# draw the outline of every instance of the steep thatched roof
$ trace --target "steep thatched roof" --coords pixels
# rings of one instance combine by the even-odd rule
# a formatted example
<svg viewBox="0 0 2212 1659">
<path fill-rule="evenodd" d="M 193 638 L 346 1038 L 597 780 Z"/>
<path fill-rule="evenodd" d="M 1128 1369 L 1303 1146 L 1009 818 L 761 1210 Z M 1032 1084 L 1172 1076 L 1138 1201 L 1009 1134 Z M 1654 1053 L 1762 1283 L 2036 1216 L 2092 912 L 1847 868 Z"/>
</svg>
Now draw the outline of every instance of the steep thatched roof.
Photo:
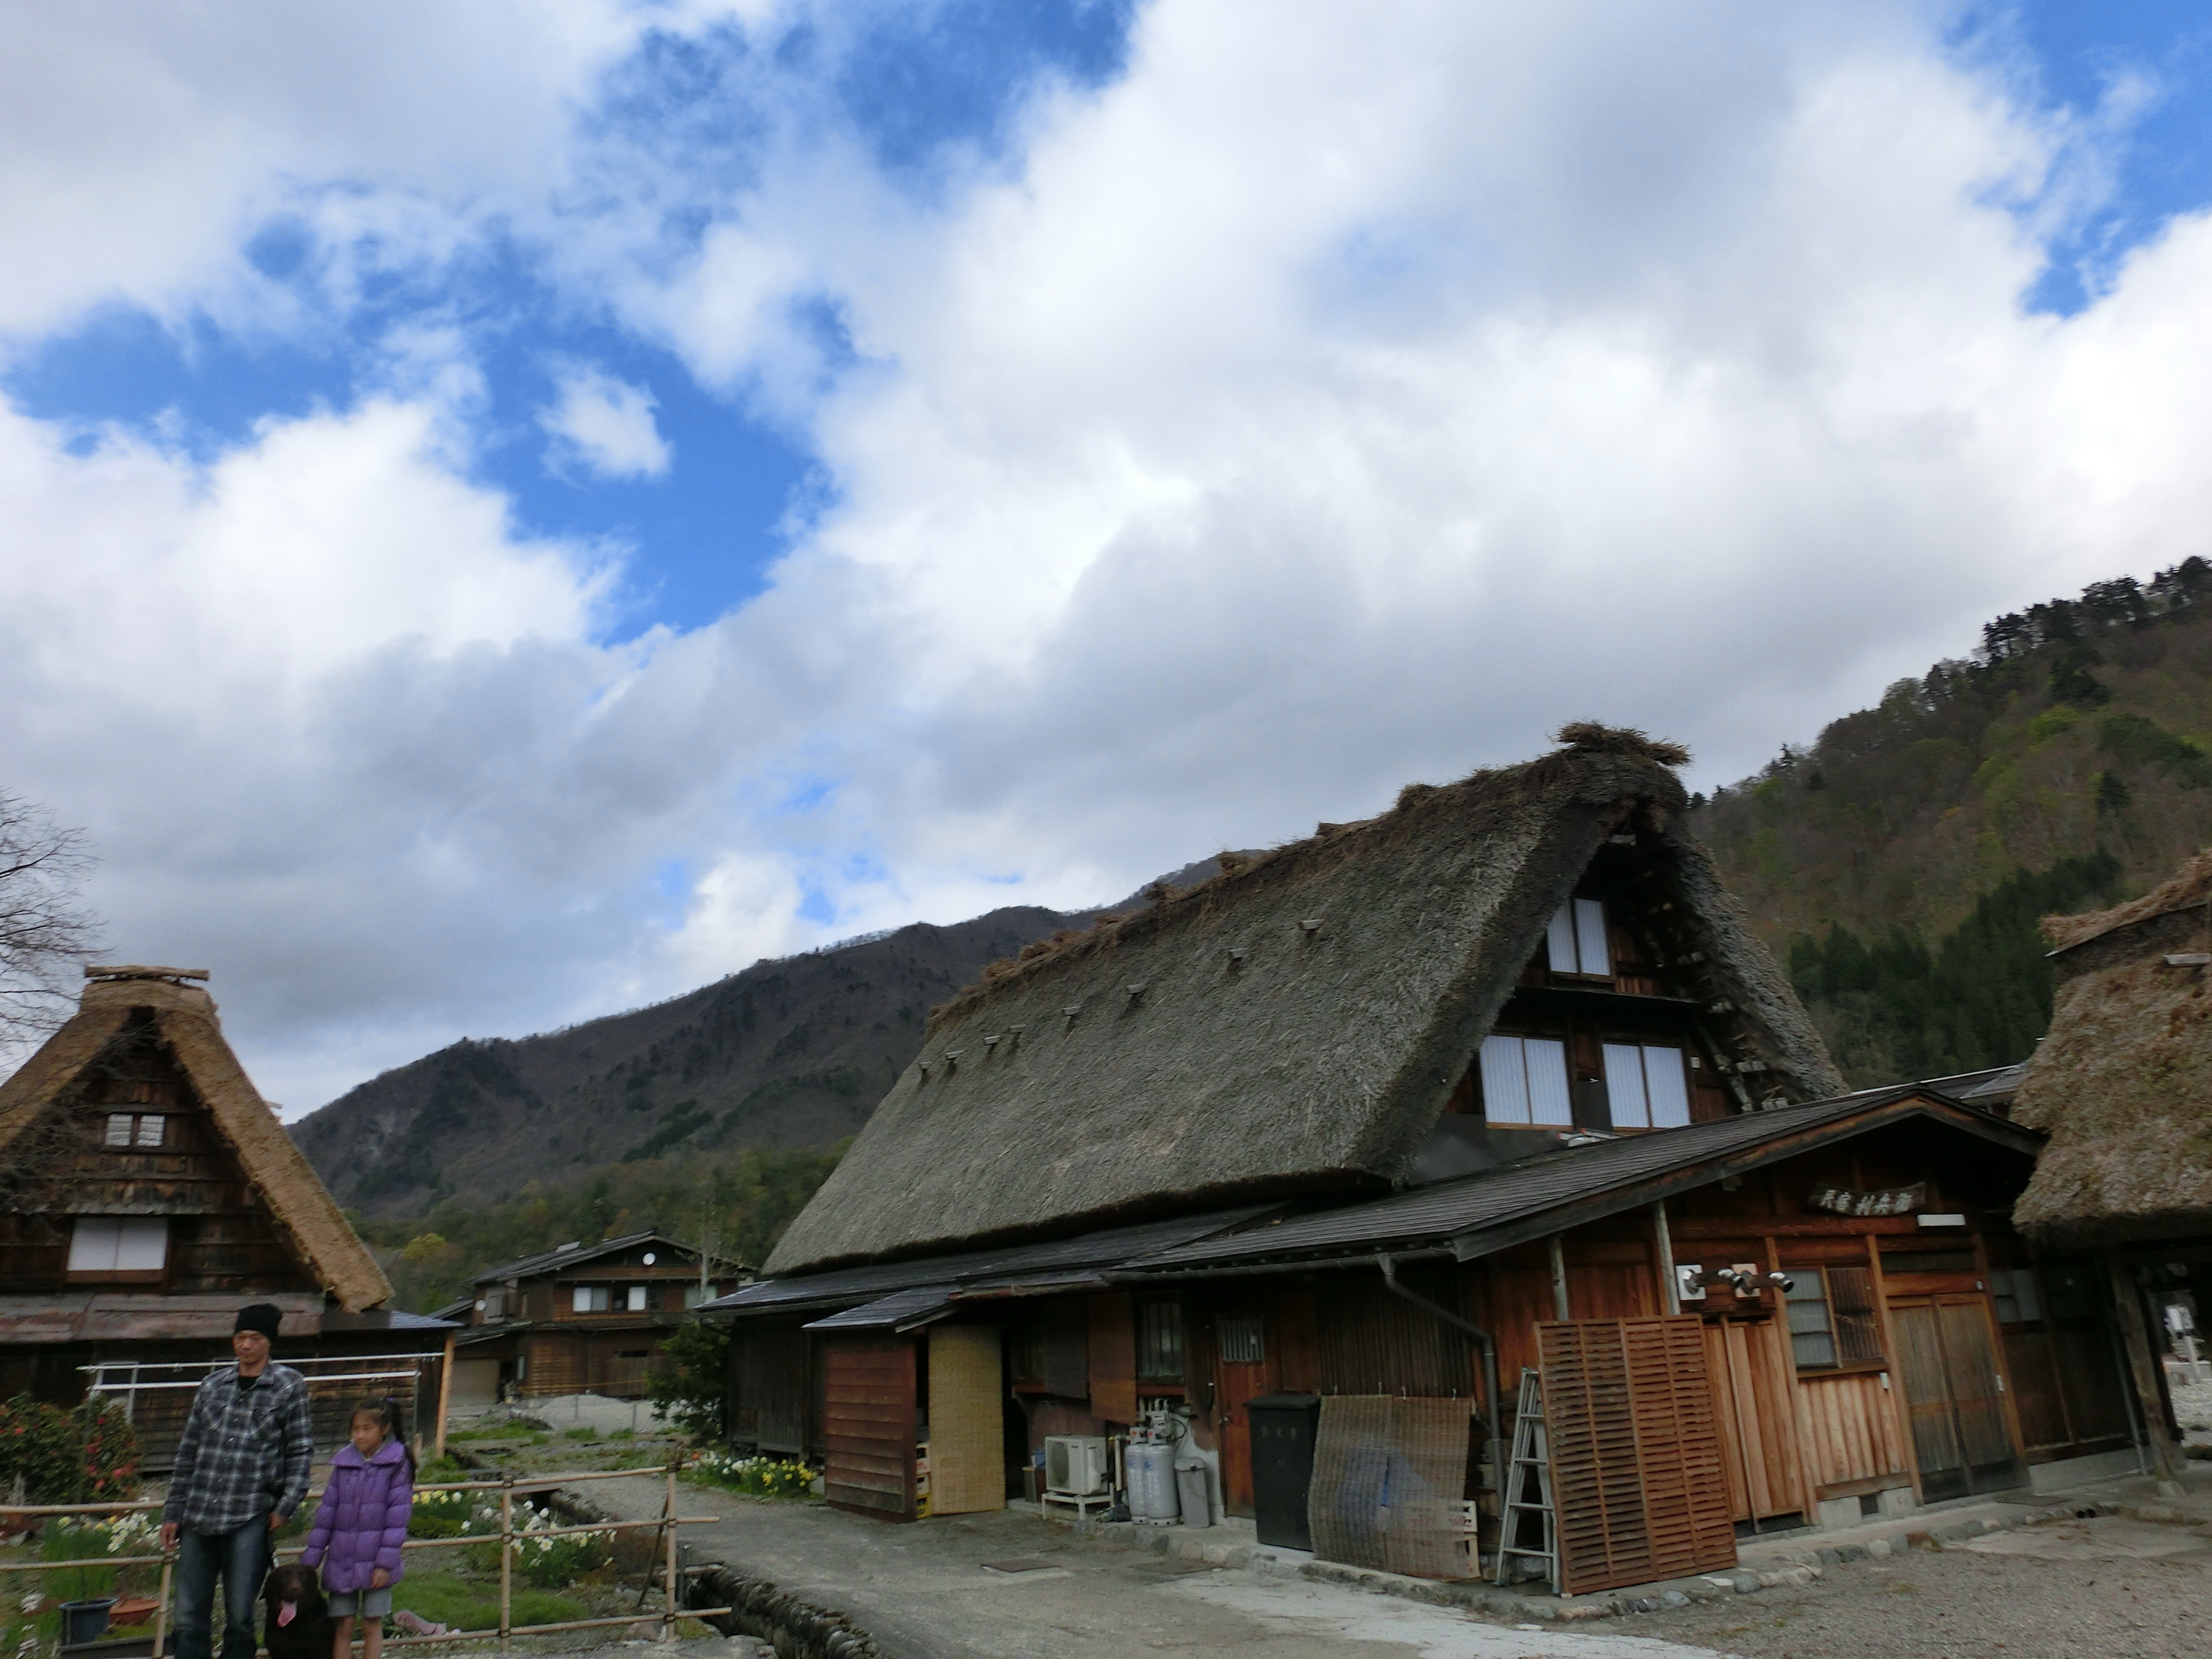
<svg viewBox="0 0 2212 1659">
<path fill-rule="evenodd" d="M 69 1096 L 104 1049 L 121 1035 L 137 1009 L 149 1009 L 155 1034 L 167 1046 L 243 1170 L 339 1307 L 351 1313 L 386 1302 L 393 1293 L 388 1280 L 246 1074 L 222 1033 L 214 1000 L 203 988 L 184 982 L 185 970 L 131 968 L 94 970 L 111 975 L 88 982 L 77 1012 L 0 1087 L 0 1157 L 6 1157 L 10 1145 Z"/>
<path fill-rule="evenodd" d="M 2185 959 L 2212 951 L 2205 907 L 2212 890 L 2212 852 L 2208 850 L 2155 892 L 2114 909 L 2045 921 L 2062 975 L 2051 1029 L 2025 1068 L 2013 1105 L 2014 1118 L 2050 1132 L 2050 1142 L 2014 1213 L 2015 1224 L 2057 1242 L 2097 1244 L 2212 1232 L 2212 968 Z"/>
<path fill-rule="evenodd" d="M 1147 909 L 1027 952 L 935 1012 L 921 1054 L 885 1097 L 857 1143 L 771 1255 L 771 1274 L 1103 1224 L 1110 1220 L 1295 1191 L 1381 1189 L 1402 1178 L 1547 928 L 1601 848 L 1637 861 L 1644 923 L 1668 937 L 1736 1054 L 1765 1063 L 1762 1091 L 1799 1100 L 1839 1093 L 1842 1085 L 1809 1022 L 1701 848 L 1679 829 L 1680 750 L 1601 727 L 1572 727 L 1562 751 L 1444 787 L 1409 786 L 1391 811 L 1259 856 L 1185 893 L 1158 893 Z"/>
</svg>

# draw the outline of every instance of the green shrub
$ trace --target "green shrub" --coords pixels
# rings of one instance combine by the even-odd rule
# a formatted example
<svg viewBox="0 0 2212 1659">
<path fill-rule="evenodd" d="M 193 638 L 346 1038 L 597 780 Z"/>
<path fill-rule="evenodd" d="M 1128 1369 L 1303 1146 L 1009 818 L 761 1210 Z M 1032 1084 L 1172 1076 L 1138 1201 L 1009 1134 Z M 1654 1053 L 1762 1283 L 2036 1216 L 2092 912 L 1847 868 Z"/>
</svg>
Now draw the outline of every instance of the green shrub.
<svg viewBox="0 0 2212 1659">
<path fill-rule="evenodd" d="M 69 1504 L 130 1498 L 137 1490 L 138 1453 L 135 1433 L 120 1405 L 92 1398 L 73 1410 L 38 1401 L 25 1393 L 0 1404 L 0 1490 L 9 1489 L 19 1477 L 24 1483 L 27 1501 L 35 1504 Z"/>
<path fill-rule="evenodd" d="M 730 1336 L 726 1328 L 693 1318 L 676 1328 L 664 1341 L 662 1359 L 647 1373 L 647 1389 L 656 1419 L 673 1425 L 698 1444 L 714 1444 L 725 1439 L 724 1420 Z"/>
</svg>

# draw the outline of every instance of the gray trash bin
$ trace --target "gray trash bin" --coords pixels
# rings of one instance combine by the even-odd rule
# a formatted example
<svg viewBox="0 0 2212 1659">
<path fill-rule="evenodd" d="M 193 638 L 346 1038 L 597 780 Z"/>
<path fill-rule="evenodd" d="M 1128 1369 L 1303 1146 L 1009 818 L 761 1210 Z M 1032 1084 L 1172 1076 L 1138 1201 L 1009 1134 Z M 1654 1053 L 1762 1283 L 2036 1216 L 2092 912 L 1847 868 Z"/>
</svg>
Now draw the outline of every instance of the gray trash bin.
<svg viewBox="0 0 2212 1659">
<path fill-rule="evenodd" d="M 1175 1473 L 1181 1508 L 1182 1524 L 1189 1528 L 1206 1528 L 1211 1525 L 1211 1509 L 1206 1468 L 1202 1465 L 1178 1468 Z"/>
</svg>

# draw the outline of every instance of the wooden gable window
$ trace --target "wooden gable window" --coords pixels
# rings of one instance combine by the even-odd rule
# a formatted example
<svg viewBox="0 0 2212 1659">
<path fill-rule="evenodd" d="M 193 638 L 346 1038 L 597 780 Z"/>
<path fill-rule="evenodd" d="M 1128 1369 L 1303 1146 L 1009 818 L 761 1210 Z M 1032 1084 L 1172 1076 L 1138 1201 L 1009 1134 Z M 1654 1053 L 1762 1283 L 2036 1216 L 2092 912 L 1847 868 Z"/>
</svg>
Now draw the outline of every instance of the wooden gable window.
<svg viewBox="0 0 2212 1659">
<path fill-rule="evenodd" d="M 106 1116 L 103 1145 L 111 1149 L 158 1149 L 165 1144 L 167 1119 L 164 1115 L 135 1115 L 128 1113 L 110 1113 Z"/>
<path fill-rule="evenodd" d="M 1796 1364 L 1800 1370 L 1840 1368 L 1879 1362 L 1882 1358 L 1869 1269 L 1857 1267 L 1792 1267 L 1786 1270 L 1795 1282 L 1784 1297 Z"/>
<path fill-rule="evenodd" d="M 606 1285 L 576 1285 L 573 1290 L 572 1312 L 579 1314 L 611 1311 L 613 1307 L 613 1290 Z"/>
<path fill-rule="evenodd" d="M 1611 978 L 1613 970 L 1604 904 L 1596 899 L 1574 898 L 1563 904 L 1553 916 L 1547 932 L 1547 963 L 1553 974 Z"/>
<path fill-rule="evenodd" d="M 1492 1125 L 1571 1127 L 1573 1116 L 1565 1042 L 1555 1039 L 1495 1034 L 1485 1040 L 1480 1055 L 1485 1117 Z"/>
<path fill-rule="evenodd" d="M 167 1217 L 80 1217 L 75 1221 L 67 1268 L 70 1276 L 101 1277 L 125 1275 L 157 1277 L 166 1269 L 168 1227 Z"/>
<path fill-rule="evenodd" d="M 1686 1127 L 1690 1121 L 1690 1105 L 1683 1050 L 1674 1047 L 1608 1042 L 1602 1047 L 1604 1073 L 1612 1124 L 1617 1129 L 1649 1129 Z"/>
</svg>

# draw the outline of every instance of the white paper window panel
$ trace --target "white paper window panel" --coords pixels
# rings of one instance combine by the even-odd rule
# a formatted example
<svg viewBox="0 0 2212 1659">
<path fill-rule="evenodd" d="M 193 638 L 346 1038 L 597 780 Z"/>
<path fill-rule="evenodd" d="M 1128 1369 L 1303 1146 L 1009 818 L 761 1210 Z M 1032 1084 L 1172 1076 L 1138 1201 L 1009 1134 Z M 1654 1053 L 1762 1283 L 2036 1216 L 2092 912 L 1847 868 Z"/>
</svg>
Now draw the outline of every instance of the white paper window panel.
<svg viewBox="0 0 2212 1659">
<path fill-rule="evenodd" d="M 160 1217 L 84 1217 L 76 1220 L 67 1270 L 71 1273 L 158 1272 L 166 1265 L 167 1220 Z"/>
<path fill-rule="evenodd" d="M 1551 919 L 1547 932 L 1547 961 L 1551 972 L 1571 974 L 1579 971 L 1571 902 L 1562 904 Z"/>
<path fill-rule="evenodd" d="M 134 1117 L 128 1114 L 111 1114 L 106 1120 L 105 1143 L 108 1147 L 127 1147 L 131 1145 Z"/>
<path fill-rule="evenodd" d="M 1612 1124 L 1617 1128 L 1648 1128 L 1651 1126 L 1644 1076 L 1644 1050 L 1637 1045 L 1603 1044 L 1603 1062 Z"/>
<path fill-rule="evenodd" d="M 1573 902 L 1575 932 L 1581 972 L 1587 975 L 1610 975 L 1612 969 L 1604 908 L 1601 901 L 1578 898 Z"/>
<path fill-rule="evenodd" d="M 574 1311 L 580 1313 L 610 1310 L 610 1292 L 607 1286 L 579 1285 L 574 1288 Z"/>
<path fill-rule="evenodd" d="M 1671 1047 L 1645 1046 L 1643 1050 L 1645 1089 L 1650 1126 L 1655 1128 L 1686 1127 L 1690 1121 L 1690 1108 L 1683 1050 Z"/>
<path fill-rule="evenodd" d="M 158 1148 L 165 1143 L 166 1118 L 160 1115 L 147 1115 L 138 1119 L 135 1140 L 136 1146 L 142 1148 Z"/>
<path fill-rule="evenodd" d="M 1486 1040 L 1481 1053 L 1486 1115 L 1488 1121 L 1562 1127 L 1571 1127 L 1572 1115 L 1564 1042 L 1550 1039 L 1494 1036 Z"/>
<path fill-rule="evenodd" d="M 627 1297 L 627 1307 L 629 1311 L 636 1312 L 647 1311 L 647 1288 L 642 1285 L 628 1287 Z"/>
</svg>

